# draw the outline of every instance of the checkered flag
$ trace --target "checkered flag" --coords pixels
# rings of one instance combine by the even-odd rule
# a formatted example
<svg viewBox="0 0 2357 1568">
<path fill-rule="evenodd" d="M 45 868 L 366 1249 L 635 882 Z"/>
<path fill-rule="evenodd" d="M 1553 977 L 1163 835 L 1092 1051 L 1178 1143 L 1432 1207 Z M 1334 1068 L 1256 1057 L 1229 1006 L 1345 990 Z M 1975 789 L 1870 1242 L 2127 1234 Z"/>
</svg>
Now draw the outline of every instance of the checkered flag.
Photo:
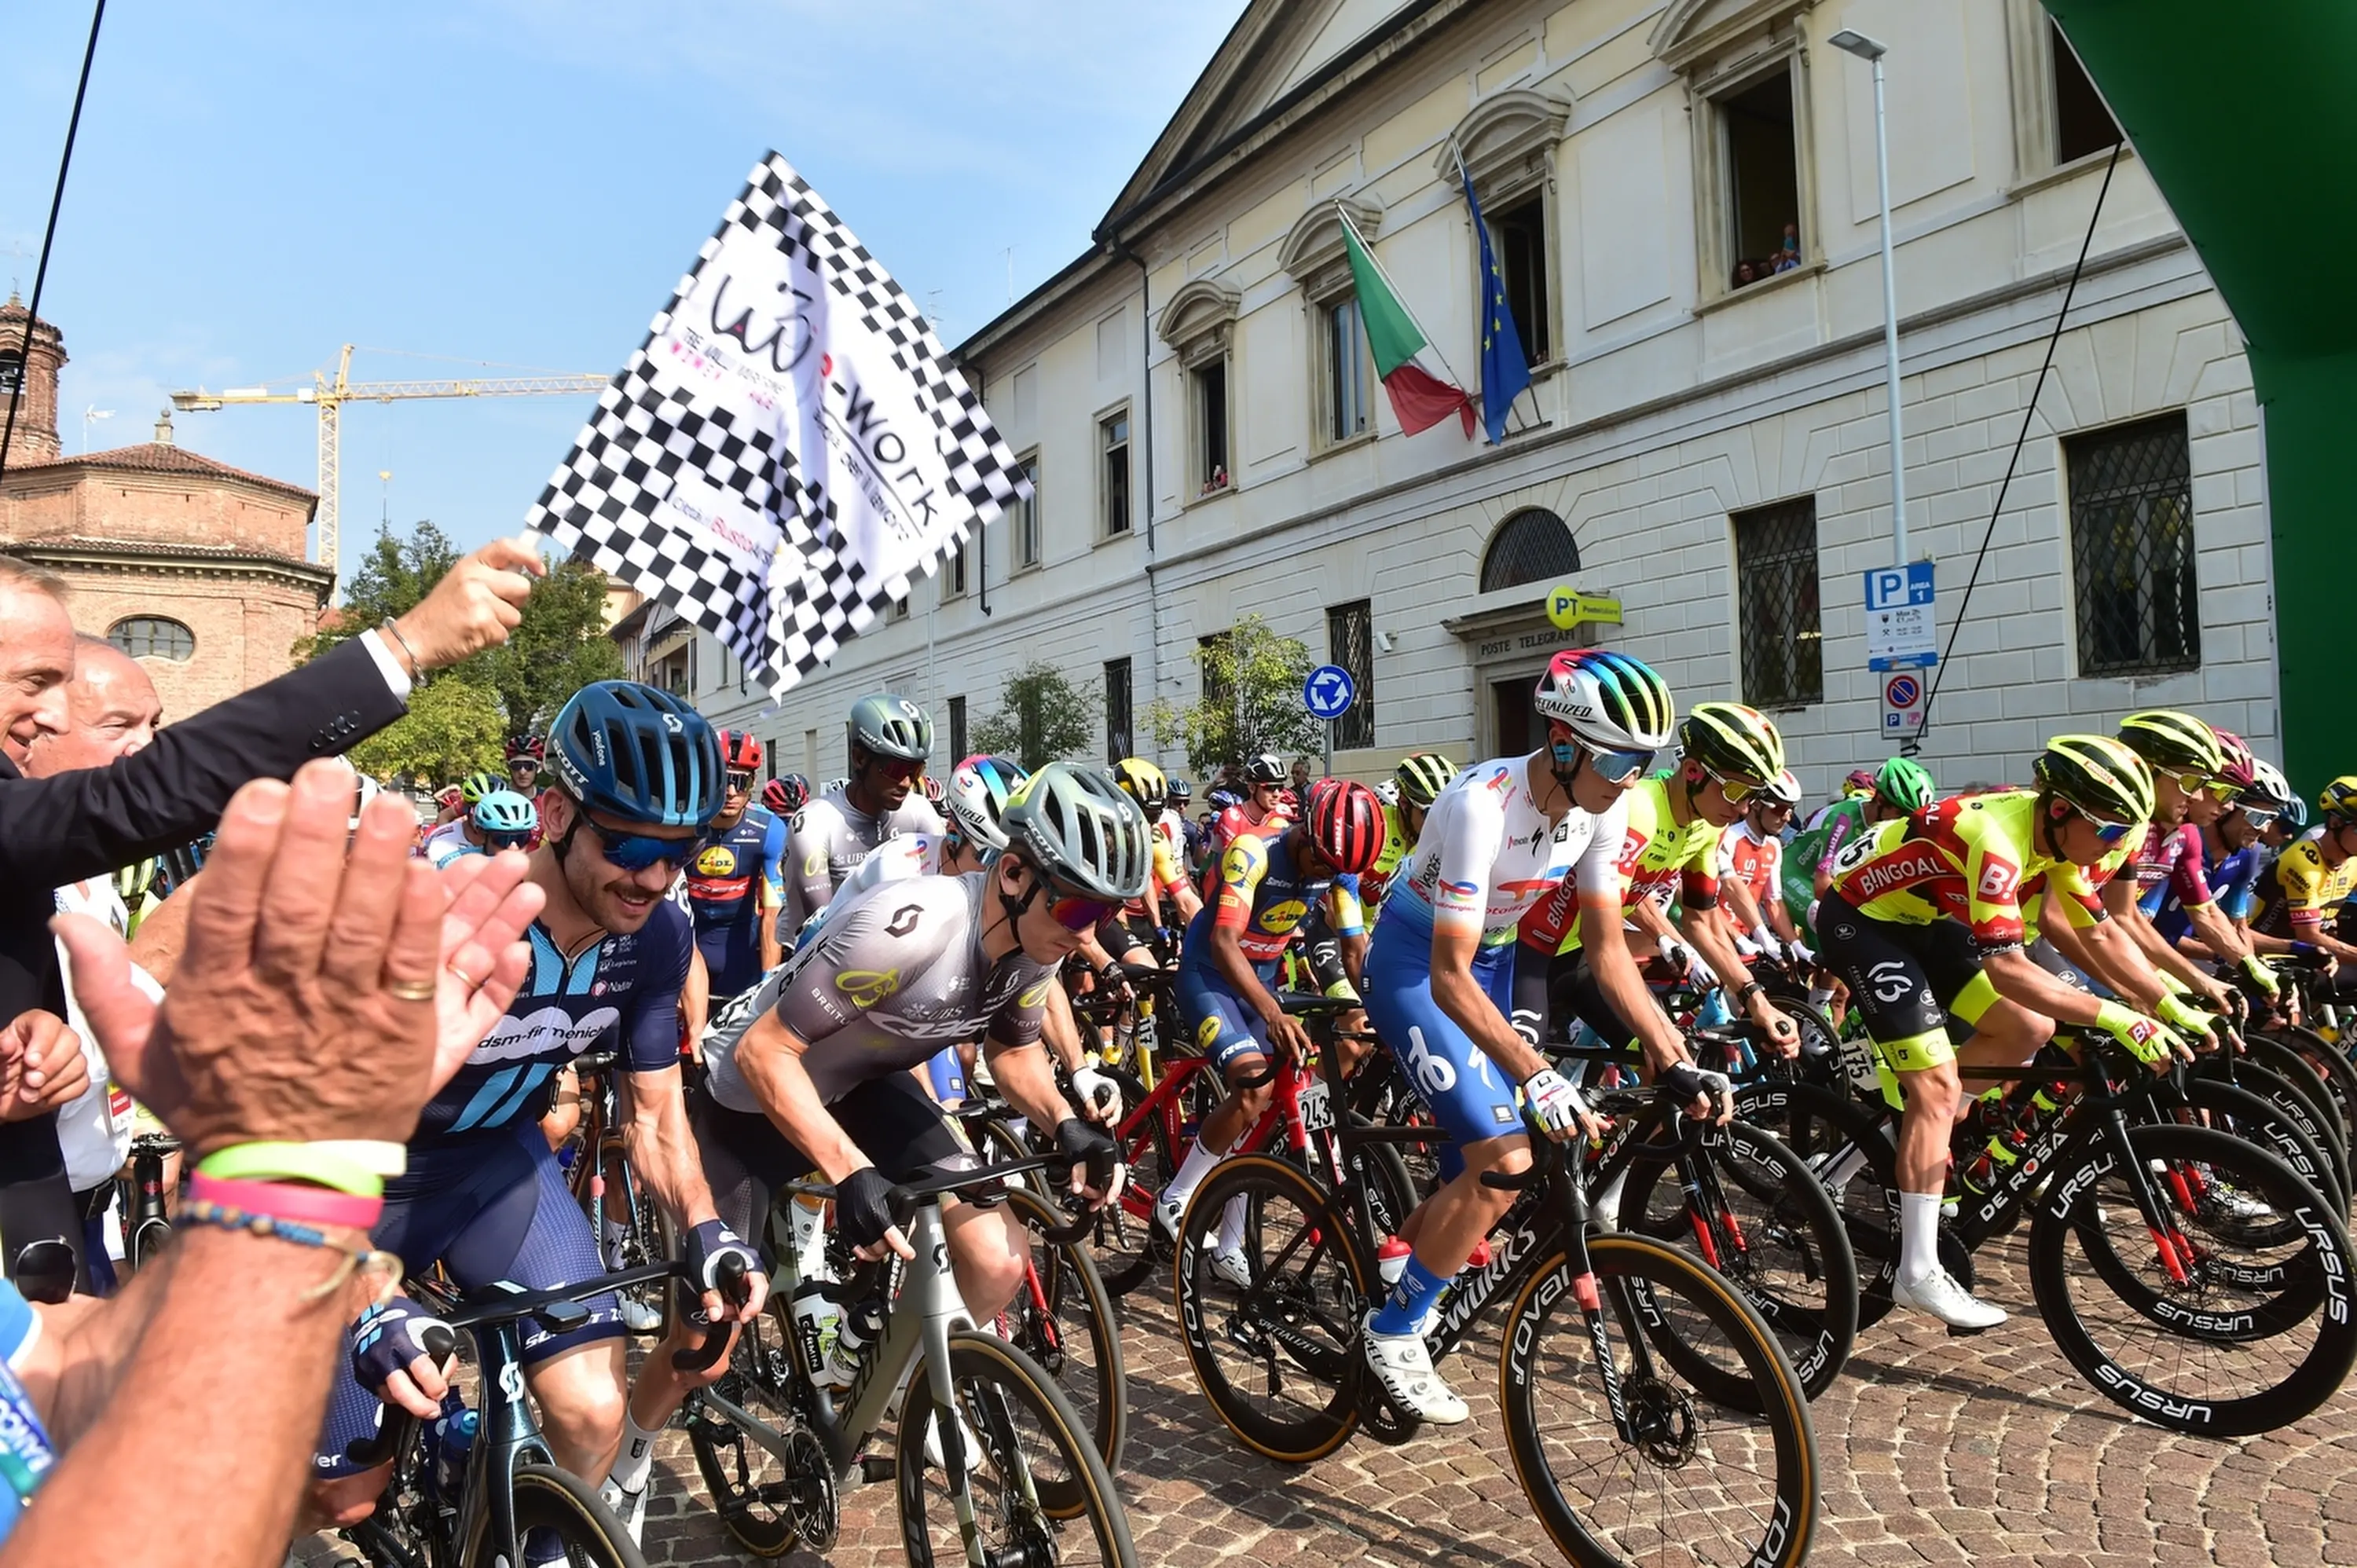
<svg viewBox="0 0 2357 1568">
<path fill-rule="evenodd" d="M 549 483 L 527 521 L 576 555 L 673 607 L 734 650 L 748 669 L 767 669 L 778 696 L 908 592 L 912 575 L 926 574 L 1030 488 L 977 399 L 906 294 L 791 166 L 773 153 L 757 167 Z"/>
</svg>

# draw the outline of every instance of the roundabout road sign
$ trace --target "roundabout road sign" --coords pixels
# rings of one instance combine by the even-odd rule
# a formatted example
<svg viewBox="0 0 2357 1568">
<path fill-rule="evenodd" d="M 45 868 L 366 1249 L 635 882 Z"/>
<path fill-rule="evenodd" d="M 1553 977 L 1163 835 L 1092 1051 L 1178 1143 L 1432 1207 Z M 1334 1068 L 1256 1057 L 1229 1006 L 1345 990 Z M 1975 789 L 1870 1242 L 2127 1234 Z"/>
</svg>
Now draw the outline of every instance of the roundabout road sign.
<svg viewBox="0 0 2357 1568">
<path fill-rule="evenodd" d="M 1326 664 L 1314 669 L 1306 679 L 1303 690 L 1304 703 L 1313 715 L 1322 720 L 1332 721 L 1345 714 L 1355 702 L 1355 684 L 1349 671 L 1339 665 Z"/>
</svg>

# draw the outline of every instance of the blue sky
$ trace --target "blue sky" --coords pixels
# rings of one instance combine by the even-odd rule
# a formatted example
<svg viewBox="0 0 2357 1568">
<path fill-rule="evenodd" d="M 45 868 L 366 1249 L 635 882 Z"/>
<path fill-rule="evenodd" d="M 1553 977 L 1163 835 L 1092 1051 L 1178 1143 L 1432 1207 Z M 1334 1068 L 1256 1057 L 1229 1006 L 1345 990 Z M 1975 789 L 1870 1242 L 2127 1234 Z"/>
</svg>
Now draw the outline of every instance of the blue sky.
<svg viewBox="0 0 2357 1568">
<path fill-rule="evenodd" d="M 109 5 L 42 305 L 67 338 L 59 432 L 69 453 L 81 449 L 86 408 L 115 411 L 88 427 L 91 449 L 145 440 L 171 389 L 301 383 L 353 341 L 355 380 L 465 375 L 473 361 L 606 375 L 619 366 L 757 159 L 774 145 L 805 174 L 954 341 L 995 315 L 1021 294 L 1071 261 L 1243 5 L 1237 0 L 478 0 L 382 5 L 116 0 Z M 514 529 L 579 427 L 589 400 L 538 398 L 350 405 L 343 424 L 345 560 L 373 530 L 387 489 L 395 525 L 429 516 L 468 545 Z M 28 296 L 90 14 L 87 3 L 12 6 L 0 68 L 0 260 Z M 176 415 L 179 442 L 228 463 L 310 485 L 317 462 L 312 412 L 290 405 Z"/>
</svg>

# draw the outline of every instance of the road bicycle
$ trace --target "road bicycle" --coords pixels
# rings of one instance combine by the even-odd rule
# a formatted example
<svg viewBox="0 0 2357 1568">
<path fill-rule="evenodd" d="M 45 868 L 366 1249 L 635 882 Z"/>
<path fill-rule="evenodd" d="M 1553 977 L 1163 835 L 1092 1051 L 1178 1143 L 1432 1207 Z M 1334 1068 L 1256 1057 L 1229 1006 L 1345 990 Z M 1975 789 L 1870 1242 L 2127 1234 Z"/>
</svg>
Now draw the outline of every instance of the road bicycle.
<svg viewBox="0 0 2357 1568">
<path fill-rule="evenodd" d="M 614 1270 L 631 1270 L 660 1263 L 675 1254 L 675 1238 L 671 1220 L 652 1193 L 637 1176 L 628 1158 L 622 1080 L 617 1052 L 606 1050 L 586 1053 L 574 1063 L 580 1111 L 579 1122 L 556 1152 L 570 1190 L 589 1218 L 604 1262 Z M 655 1333 L 662 1329 L 664 1291 L 660 1285 L 623 1293 L 624 1322 L 637 1334 Z"/>
<path fill-rule="evenodd" d="M 180 1150 L 176 1140 L 159 1132 L 135 1134 L 131 1146 L 130 1176 L 124 1185 L 125 1201 L 124 1207 L 128 1221 L 124 1241 L 124 1257 L 131 1272 L 135 1273 L 167 1245 L 171 1235 L 166 1174 L 170 1157 Z"/>
<path fill-rule="evenodd" d="M 1009 1165 L 952 1173 L 893 1187 L 888 1202 L 916 1256 L 897 1270 L 870 1265 L 828 1289 L 845 1316 L 874 1327 L 849 1385 L 837 1392 L 813 1381 L 811 1348 L 793 1328 L 791 1246 L 778 1246 L 769 1313 L 740 1329 L 728 1370 L 715 1384 L 689 1394 L 683 1417 L 700 1472 L 724 1526 L 751 1553 L 777 1557 L 799 1544 L 825 1552 L 837 1537 L 843 1487 L 893 1477 L 907 1559 L 916 1568 L 946 1558 L 981 1568 L 1022 1564 L 1132 1564 L 1136 1560 L 1122 1503 L 1087 1428 L 1057 1382 L 1024 1349 L 976 1326 L 953 1284 L 942 1215 L 942 1199 L 952 1192 L 984 1199 L 1006 1179 L 1049 1167 L 1043 1156 Z M 791 1199 L 832 1200 L 832 1187 L 790 1183 L 780 1189 L 770 1222 L 775 1239 Z M 906 1391 L 889 1458 L 859 1456 Z M 1046 1235 L 1052 1243 L 1077 1240 L 1089 1226 L 1086 1216 Z M 1003 1200 L 1021 1202 L 1020 1188 L 1006 1187 Z"/>
<path fill-rule="evenodd" d="M 1817 1518 L 1817 1457 L 1805 1393 L 1772 1332 L 1736 1287 L 1687 1251 L 1639 1234 L 1592 1233 L 1581 1164 L 1534 1133 L 1533 1169 L 1519 1177 L 1485 1173 L 1484 1184 L 1518 1194 L 1492 1236 L 1491 1262 L 1459 1275 L 1440 1297 L 1426 1337 L 1437 1363 L 1456 1351 L 1493 1301 L 1511 1301 L 1501 1333 L 1499 1394 L 1513 1467 L 1536 1515 L 1559 1550 L 1584 1568 L 1642 1561 L 1785 1566 L 1804 1559 Z M 1182 1337 L 1198 1382 L 1224 1423 L 1255 1454 L 1298 1465 L 1328 1456 L 1361 1429 L 1388 1443 L 1412 1438 L 1419 1423 L 1389 1403 L 1361 1350 L 1361 1319 L 1380 1295 L 1372 1225 L 1350 1184 L 1329 1189 L 1282 1159 L 1246 1154 L 1225 1160 L 1192 1198 L 1183 1223 L 1175 1273 Z M 1249 1284 L 1238 1286 L 1212 1268 L 1203 1232 L 1232 1199 L 1244 1201 Z M 1436 1137 L 1428 1128 L 1338 1127 L 1342 1146 Z M 1286 1009 L 1322 1020 L 1341 1004 L 1286 994 Z M 1323 1051 L 1329 1092 L 1341 1093 L 1338 1065 Z"/>
</svg>

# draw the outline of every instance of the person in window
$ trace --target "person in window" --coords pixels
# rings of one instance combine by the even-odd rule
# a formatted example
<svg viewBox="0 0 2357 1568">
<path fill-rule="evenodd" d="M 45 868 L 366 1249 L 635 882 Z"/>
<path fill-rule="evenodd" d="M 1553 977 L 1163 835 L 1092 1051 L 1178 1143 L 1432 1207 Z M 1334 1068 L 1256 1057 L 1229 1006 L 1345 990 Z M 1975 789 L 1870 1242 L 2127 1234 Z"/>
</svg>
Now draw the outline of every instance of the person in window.
<svg viewBox="0 0 2357 1568">
<path fill-rule="evenodd" d="M 1732 282 L 1735 288 L 1743 287 L 1758 280 L 1760 274 L 1754 263 L 1748 259 L 1738 261 L 1735 268 Z"/>
<path fill-rule="evenodd" d="M 1773 273 L 1780 274 L 1799 269 L 1802 263 L 1801 250 L 1796 223 L 1789 221 L 1783 226 L 1781 243 L 1772 264 Z"/>
</svg>

